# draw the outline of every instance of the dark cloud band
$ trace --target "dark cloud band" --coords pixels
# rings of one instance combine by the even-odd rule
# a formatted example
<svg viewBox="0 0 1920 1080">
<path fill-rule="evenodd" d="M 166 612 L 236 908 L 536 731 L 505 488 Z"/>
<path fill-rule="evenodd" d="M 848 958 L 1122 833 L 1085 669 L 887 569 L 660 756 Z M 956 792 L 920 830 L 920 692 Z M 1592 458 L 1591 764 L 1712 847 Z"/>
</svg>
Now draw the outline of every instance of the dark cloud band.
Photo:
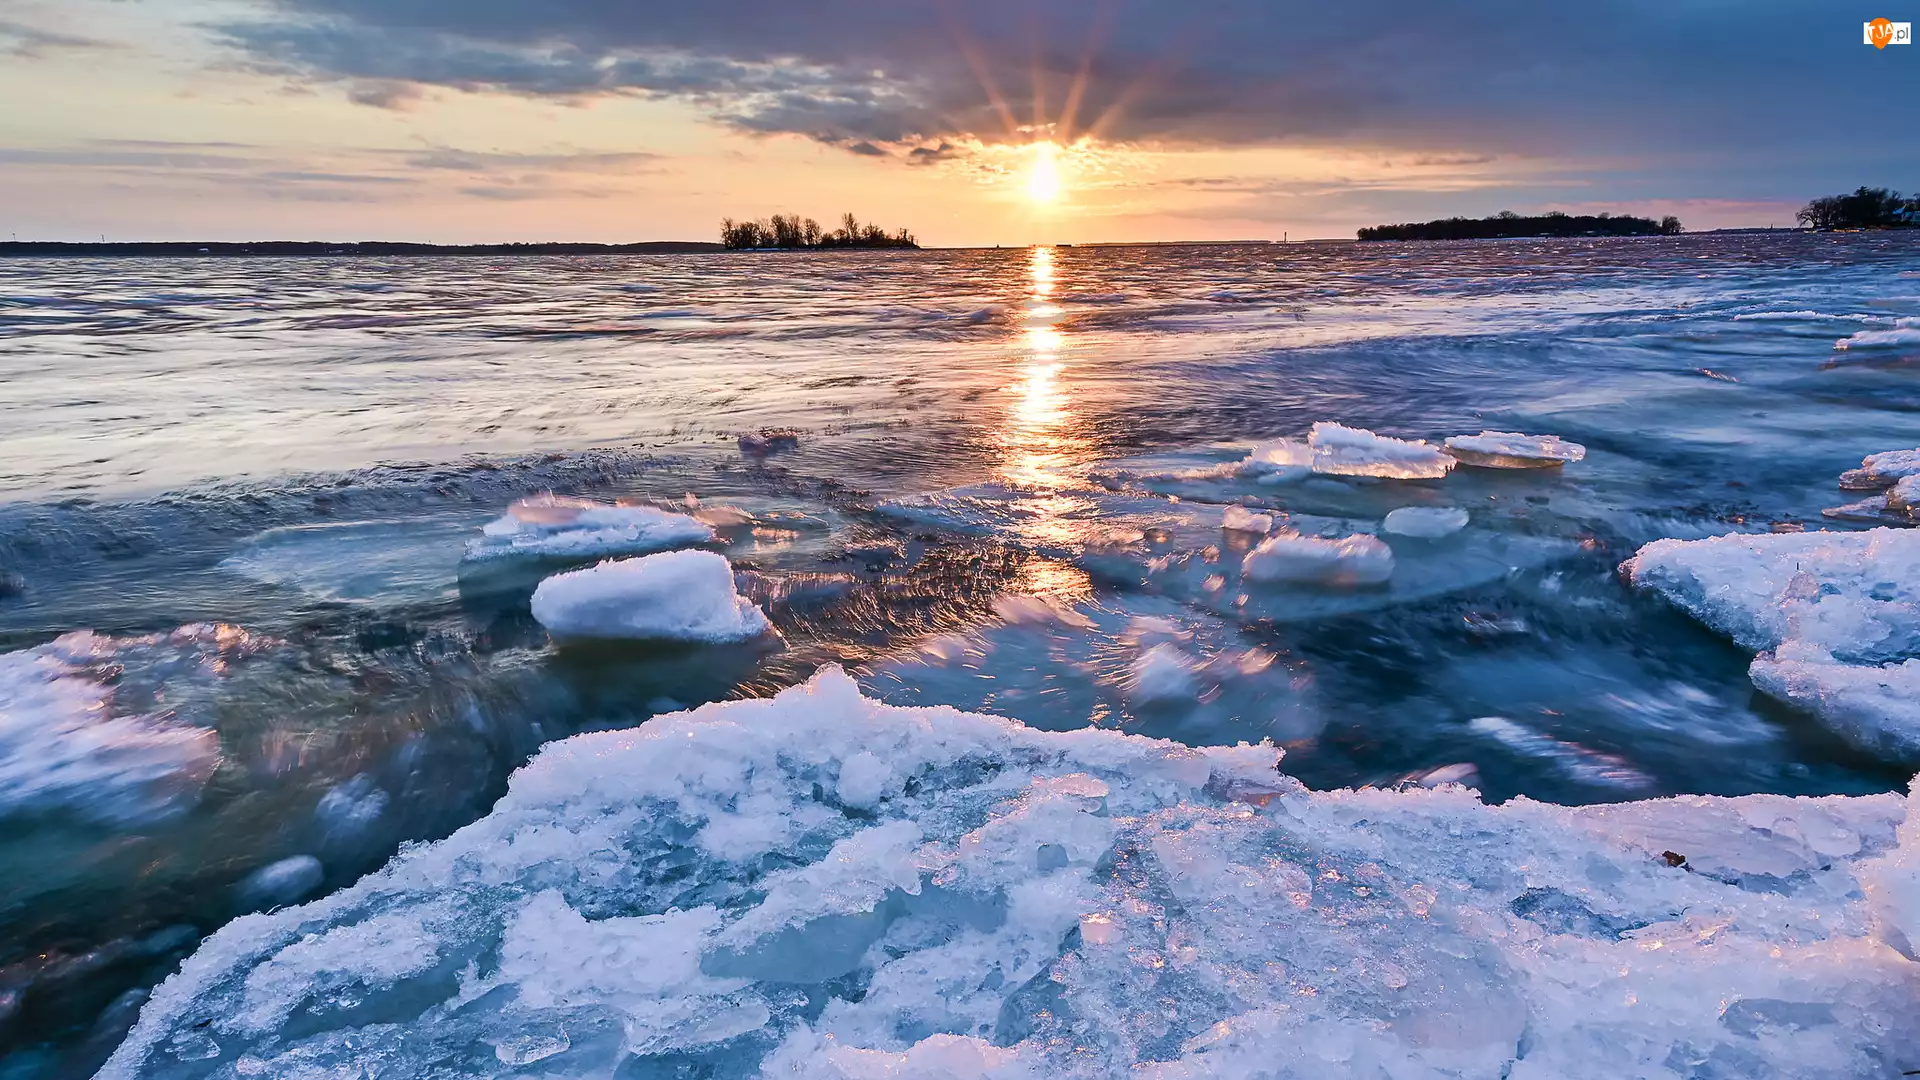
<svg viewBox="0 0 1920 1080">
<path fill-rule="evenodd" d="M 632 93 L 693 101 L 717 120 L 751 132 L 801 134 L 866 154 L 886 153 L 925 163 L 945 141 L 1026 139 L 1036 127 L 1066 137 L 1088 132 L 1123 141 L 1229 146 L 1299 140 L 1370 140 L 1449 152 L 1545 152 L 1572 143 L 1611 150 L 1736 148 L 1795 129 L 1801 145 L 1879 139 L 1877 116 L 1890 102 L 1920 97 L 1920 65 L 1883 63 L 1861 53 L 1857 28 L 1828 4 L 1779 0 L 1734 6 L 1702 0 L 1601 0 L 1575 8 L 1505 0 L 1390 0 L 1363 8 L 1280 0 L 947 0 L 719 0 L 697 4 L 643 4 L 625 0 L 279 0 L 265 19 L 222 27 L 226 39 L 262 68 L 377 88 L 410 85 L 572 97 Z"/>
</svg>

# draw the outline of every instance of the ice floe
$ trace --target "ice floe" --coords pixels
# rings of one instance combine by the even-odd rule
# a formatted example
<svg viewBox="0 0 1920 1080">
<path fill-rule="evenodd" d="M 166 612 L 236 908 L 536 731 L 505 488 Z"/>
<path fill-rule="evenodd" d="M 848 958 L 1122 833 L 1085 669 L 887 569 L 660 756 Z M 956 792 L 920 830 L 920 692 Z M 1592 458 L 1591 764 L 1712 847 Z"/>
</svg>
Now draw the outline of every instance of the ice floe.
<svg viewBox="0 0 1920 1080">
<path fill-rule="evenodd" d="M 1382 523 L 1382 529 L 1389 534 L 1422 539 L 1437 539 L 1458 532 L 1468 524 L 1470 514 L 1464 509 L 1452 507 L 1404 507 L 1388 513 Z"/>
<path fill-rule="evenodd" d="M 622 506 L 556 495 L 539 495 L 516 501 L 502 517 L 485 526 L 483 536 L 469 543 L 466 554 L 469 559 L 513 557 L 589 558 L 621 554 L 640 554 L 709 543 L 716 537 L 711 525 L 690 516 L 642 506 Z"/>
<path fill-rule="evenodd" d="M 1248 580 L 1262 583 L 1285 582 L 1341 587 L 1347 586 L 1378 585 L 1388 580 L 1394 569 L 1393 551 L 1376 537 L 1361 534 L 1332 539 L 1288 533 L 1270 536 L 1246 555 L 1241 565 L 1242 575 Z"/>
<path fill-rule="evenodd" d="M 1230 505 L 1224 508 L 1222 520 L 1222 529 L 1226 531 L 1259 534 L 1266 534 L 1272 531 L 1275 521 L 1271 514 L 1254 512 L 1238 505 Z"/>
<path fill-rule="evenodd" d="M 1727 536 L 1695 541 L 1662 540 L 1645 546 L 1621 567 L 1635 585 L 1655 590 L 1679 607 L 1758 654 L 1749 674 L 1761 690 L 1808 710 L 1843 737 L 1868 750 L 1906 760 L 1920 759 L 1920 708 L 1913 693 L 1920 670 L 1920 531 L 1878 527 L 1861 533 L 1816 532 Z"/>
<path fill-rule="evenodd" d="M 140 824 L 172 816 L 192 806 L 221 759 L 218 736 L 213 730 L 180 720 L 163 708 L 117 702 L 115 680 L 127 665 L 149 670 L 158 665 L 221 664 L 246 649 L 247 636 L 232 628 L 192 626 L 172 634 L 118 639 L 86 632 L 69 633 L 43 646 L 0 654 L 0 814 L 60 813 L 108 825 Z"/>
<path fill-rule="evenodd" d="M 1430 443 L 1397 439 L 1331 422 L 1318 422 L 1313 425 L 1308 442 L 1312 452 L 1312 470 L 1319 474 L 1405 479 L 1436 478 L 1447 475 L 1456 460 Z"/>
<path fill-rule="evenodd" d="M 620 638 L 717 644 L 750 640 L 772 629 L 764 614 L 751 602 L 737 593 L 732 567 L 724 557 L 709 551 L 673 551 L 626 560 L 609 560 L 598 565 L 548 578 L 536 588 L 531 601 L 532 615 L 554 636 L 562 638 Z"/>
<path fill-rule="evenodd" d="M 349 522 L 280 527 L 264 531 L 248 540 L 235 554 L 222 561 L 221 568 L 258 582 L 287 586 L 323 600 L 381 606 L 441 602 L 457 596 L 461 552 L 472 531 L 468 521 Z"/>
<path fill-rule="evenodd" d="M 1454 436 L 1445 440 L 1445 450 L 1463 464 L 1486 468 L 1525 469 L 1556 467 L 1583 460 L 1586 452 L 1584 445 L 1565 440 L 1555 435 L 1539 435 L 1483 430 L 1480 434 L 1472 436 Z"/>
<path fill-rule="evenodd" d="M 899 709 L 869 701 L 835 668 L 771 700 L 733 702 L 547 746 L 487 816 L 440 842 L 415 846 L 354 886 L 305 906 L 239 919 L 215 934 L 150 999 L 102 1080 L 369 1073 L 392 1079 L 431 1076 L 1159 1077 L 1613 1080 L 1622 1077 L 1776 1080 L 1896 1075 L 1920 1065 L 1920 1030 L 1910 1022 L 1920 983 L 1920 796 L 1677 798 L 1568 809 L 1520 798 L 1492 807 L 1462 787 L 1313 792 L 1277 771 L 1272 747 L 1203 749 L 1091 729 L 1055 734 L 949 708 Z"/>
<path fill-rule="evenodd" d="M 1861 467 L 1841 474 L 1838 485 L 1845 490 L 1877 491 L 1891 487 L 1903 478 L 1920 475 L 1920 448 L 1915 449 L 1886 451 L 1869 455 L 1863 459 Z"/>
</svg>

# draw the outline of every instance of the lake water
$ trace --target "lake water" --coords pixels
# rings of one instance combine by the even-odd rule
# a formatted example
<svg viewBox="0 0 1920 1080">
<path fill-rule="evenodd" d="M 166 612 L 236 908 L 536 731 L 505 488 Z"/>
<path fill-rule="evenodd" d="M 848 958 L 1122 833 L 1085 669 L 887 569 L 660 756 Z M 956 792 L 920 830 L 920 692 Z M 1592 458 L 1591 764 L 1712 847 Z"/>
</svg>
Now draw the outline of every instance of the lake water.
<svg viewBox="0 0 1920 1080">
<path fill-rule="evenodd" d="M 1920 235 L 1730 235 L 1469 244 L 1232 246 L 595 258 L 324 260 L 12 260 L 0 265 L 0 711 L 0 1076 L 85 1074 L 117 1044 L 152 984 L 230 917 L 352 883 L 408 841 L 441 837 L 486 813 L 514 770 L 545 742 L 726 698 L 768 695 L 838 661 L 873 695 L 897 704 L 953 704 L 1060 731 L 1092 724 L 1210 746 L 1270 738 L 1289 747 L 1284 769 L 1316 788 L 1395 785 L 1454 765 L 1487 795 L 1580 804 L 1680 793 L 1858 794 L 1899 789 L 1910 776 L 1753 691 L 1744 650 L 1618 579 L 1617 564 L 1652 539 L 1821 526 L 1839 474 L 1869 453 L 1920 443 Z M 556 648 L 528 611 L 537 572 L 462 567 L 464 545 L 516 498 L 543 491 L 739 513 L 725 518 L 721 547 L 785 640 L 780 650 Z M 1270 485 L 1217 468 L 1323 420 L 1421 440 L 1492 429 L 1557 434 L 1588 448 L 1565 470 L 1473 470 L 1419 482 L 1314 477 Z M 1284 515 L 1306 534 L 1369 532 L 1401 506 L 1464 507 L 1468 529 L 1438 541 L 1392 537 L 1394 578 L 1379 588 L 1253 587 L 1231 571 L 1256 536 L 1220 530 L 1229 503 Z M 1164 693 L 1145 690 L 1141 657 L 1168 644 L 1198 664 Z M 112 688 L 97 701 L 46 688 L 47 662 Z M 739 436 L 795 428 L 798 444 L 743 453 Z M 76 708 L 100 727 L 49 728 Z"/>
</svg>

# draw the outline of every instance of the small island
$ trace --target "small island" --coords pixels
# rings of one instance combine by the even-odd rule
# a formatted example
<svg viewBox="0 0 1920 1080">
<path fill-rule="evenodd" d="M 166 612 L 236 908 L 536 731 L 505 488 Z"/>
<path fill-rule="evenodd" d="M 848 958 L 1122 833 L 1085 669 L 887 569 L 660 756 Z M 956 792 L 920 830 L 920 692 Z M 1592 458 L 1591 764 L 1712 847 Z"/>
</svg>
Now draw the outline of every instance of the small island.
<svg viewBox="0 0 1920 1080">
<path fill-rule="evenodd" d="M 1478 219 L 1459 217 L 1424 222 L 1374 226 L 1358 229 L 1357 237 L 1362 241 L 1449 240 L 1548 237 L 1623 236 L 1677 235 L 1684 230 L 1678 217 L 1668 216 L 1658 220 L 1622 215 L 1571 215 L 1557 211 L 1537 216 L 1523 216 L 1508 210 L 1492 216 Z"/>
<path fill-rule="evenodd" d="M 828 249 L 917 249 L 920 245 L 905 227 L 891 234 L 876 224 L 863 224 L 850 212 L 843 215 L 839 229 L 827 231 L 814 219 L 790 215 L 777 215 L 758 221 L 736 221 L 730 218 L 721 221 L 721 240 L 725 248 L 731 250 L 774 249 L 799 250 Z"/>
<path fill-rule="evenodd" d="M 1811 200 L 1796 215 L 1799 225 L 1819 231 L 1910 228 L 1920 227 L 1920 196 L 1908 197 L 1893 189 L 1862 187 L 1849 194 L 1822 197 Z"/>
</svg>

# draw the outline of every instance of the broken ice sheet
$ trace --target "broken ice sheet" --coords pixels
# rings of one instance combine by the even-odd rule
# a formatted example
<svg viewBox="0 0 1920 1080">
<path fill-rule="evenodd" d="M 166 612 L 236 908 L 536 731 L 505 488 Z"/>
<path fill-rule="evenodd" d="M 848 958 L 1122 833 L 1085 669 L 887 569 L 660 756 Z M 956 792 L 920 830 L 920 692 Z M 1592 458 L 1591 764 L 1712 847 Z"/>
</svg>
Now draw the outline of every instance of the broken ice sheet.
<svg viewBox="0 0 1920 1080">
<path fill-rule="evenodd" d="M 1276 772 L 1271 747 L 1197 749 L 1094 730 L 1052 734 L 949 708 L 895 709 L 864 700 L 846 677 L 831 669 L 772 700 L 734 702 L 548 746 L 487 817 L 328 898 L 227 925 L 157 991 L 101 1075 L 106 1080 L 377 1070 L 386 1077 L 519 1075 L 531 1059 L 546 1074 L 921 1075 L 1373 1076 L 1609 1080 L 1624 1076 L 1815 1078 L 1893 1074 L 1920 1059 L 1920 1032 L 1908 1022 L 1920 977 L 1908 953 L 1920 921 L 1907 897 L 1920 853 L 1920 810 L 1902 796 L 1686 798 L 1568 809 L 1520 798 L 1492 807 L 1460 788 L 1310 792 Z M 861 810 L 834 796 L 855 771 Z"/>
</svg>

